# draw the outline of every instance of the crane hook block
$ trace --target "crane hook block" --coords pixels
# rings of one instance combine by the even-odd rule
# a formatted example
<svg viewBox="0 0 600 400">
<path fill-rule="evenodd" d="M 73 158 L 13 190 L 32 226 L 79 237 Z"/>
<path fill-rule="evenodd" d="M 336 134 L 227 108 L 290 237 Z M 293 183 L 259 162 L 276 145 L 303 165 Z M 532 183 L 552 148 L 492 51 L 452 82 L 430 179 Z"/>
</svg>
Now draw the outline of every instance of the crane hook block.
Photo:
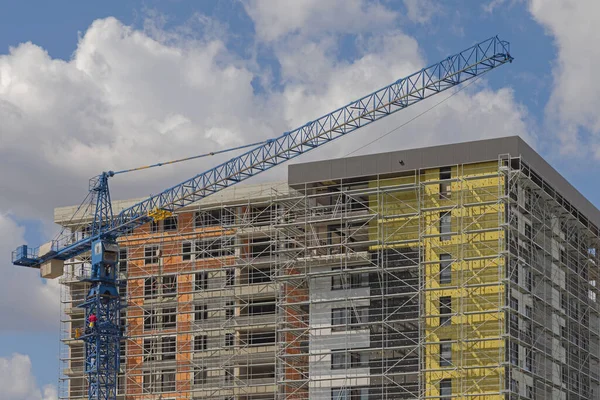
<svg viewBox="0 0 600 400">
<path fill-rule="evenodd" d="M 148 212 L 148 216 L 152 218 L 153 218 L 154 221 L 160 221 L 172 216 L 173 213 L 167 210 L 157 208 L 153 210 Z"/>
</svg>

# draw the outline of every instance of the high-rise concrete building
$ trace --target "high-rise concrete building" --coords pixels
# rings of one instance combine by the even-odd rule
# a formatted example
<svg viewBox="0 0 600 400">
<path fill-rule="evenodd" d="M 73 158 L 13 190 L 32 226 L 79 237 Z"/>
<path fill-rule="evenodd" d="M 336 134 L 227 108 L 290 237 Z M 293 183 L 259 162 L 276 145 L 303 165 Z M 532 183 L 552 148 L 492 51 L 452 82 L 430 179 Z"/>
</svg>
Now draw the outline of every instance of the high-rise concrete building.
<svg viewBox="0 0 600 400">
<path fill-rule="evenodd" d="M 238 186 L 226 190 L 153 225 L 143 227 L 122 238 L 120 269 L 128 308 L 122 313 L 127 338 L 122 349 L 122 375 L 119 388 L 122 399 L 533 399 L 600 399 L 600 312 L 597 293 L 600 212 L 522 140 L 514 137 L 292 165 L 285 183 Z M 84 258 L 67 263 L 63 278 L 63 336 L 61 398 L 87 398 L 85 378 L 82 373 L 83 345 L 76 337 L 83 329 L 83 311 L 76 308 L 88 289 L 82 279 L 89 271 Z M 67 207 L 56 210 L 54 221 L 72 230 L 74 238 L 82 236 L 90 216 Z M 118 208 L 132 202 L 116 202 Z"/>
</svg>

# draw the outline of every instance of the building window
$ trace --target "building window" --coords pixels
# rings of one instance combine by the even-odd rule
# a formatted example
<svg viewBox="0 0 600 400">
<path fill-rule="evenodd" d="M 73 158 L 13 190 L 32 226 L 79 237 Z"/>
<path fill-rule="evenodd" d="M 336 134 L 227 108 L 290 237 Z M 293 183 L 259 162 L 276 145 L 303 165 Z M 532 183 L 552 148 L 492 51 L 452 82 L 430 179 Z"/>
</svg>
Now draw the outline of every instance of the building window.
<svg viewBox="0 0 600 400">
<path fill-rule="evenodd" d="M 232 333 L 226 333 L 225 336 L 225 347 L 233 347 L 234 345 L 234 334 Z"/>
<path fill-rule="evenodd" d="M 510 265 L 509 272 L 510 276 L 509 277 L 511 281 L 512 282 L 518 284 L 519 282 L 519 265 L 515 262 L 514 261 L 509 264 Z"/>
<path fill-rule="evenodd" d="M 195 259 L 194 254 L 193 252 L 192 254 L 193 243 L 188 241 L 189 242 L 182 242 L 182 260 L 185 261 L 190 261 L 194 259 Z"/>
<path fill-rule="evenodd" d="M 331 352 L 331 369 L 340 369 L 357 368 L 368 367 L 368 353 L 364 352 L 351 352 L 342 351 L 338 352 Z"/>
<path fill-rule="evenodd" d="M 143 343 L 143 361 L 154 361 L 158 352 L 157 349 L 157 342 L 155 338 L 144 338 Z"/>
<path fill-rule="evenodd" d="M 440 367 L 452 366 L 452 343 L 448 340 L 442 340 L 442 343 L 439 344 L 440 358 L 439 363 Z"/>
<path fill-rule="evenodd" d="M 443 296 L 439 298 L 440 317 L 439 326 L 443 326 L 451 324 L 452 305 L 452 301 L 451 296 Z"/>
<path fill-rule="evenodd" d="M 159 230 L 159 221 L 153 220 L 151 223 L 151 232 L 154 233 L 158 232 Z"/>
<path fill-rule="evenodd" d="M 342 352 L 331 353 L 331 369 L 346 369 L 346 353 Z"/>
<path fill-rule="evenodd" d="M 124 340 L 121 344 L 119 353 L 120 363 L 121 365 L 125 365 L 126 354 L 128 354 L 127 352 L 126 343 Z M 121 323 L 123 324 L 122 326 L 125 324 Z"/>
<path fill-rule="evenodd" d="M 532 229 L 530 224 L 526 223 L 525 222 L 524 229 L 525 237 L 530 240 L 532 239 Z"/>
<path fill-rule="evenodd" d="M 158 294 L 158 281 L 156 277 L 152 277 L 150 278 L 146 278 L 144 281 L 144 295 L 145 299 L 151 299 L 157 296 Z"/>
<path fill-rule="evenodd" d="M 178 222 L 178 217 L 176 216 L 171 216 L 164 219 L 163 224 L 163 231 L 172 231 L 177 230 Z"/>
<path fill-rule="evenodd" d="M 331 388 L 331 400 L 365 400 L 369 399 L 369 387 L 355 387 L 353 388 Z"/>
<path fill-rule="evenodd" d="M 526 336 L 530 339 L 533 337 L 532 326 L 532 307 L 530 306 L 525 306 L 525 314 L 526 318 L 524 321 L 524 328 Z"/>
<path fill-rule="evenodd" d="M 339 290 L 352 288 L 367 287 L 369 286 L 369 273 L 351 273 L 351 270 L 343 269 L 339 267 L 336 267 L 331 270 L 336 274 L 332 276 L 332 290 Z"/>
<path fill-rule="evenodd" d="M 119 260 L 118 264 L 119 272 L 124 273 L 127 271 L 128 263 L 128 249 L 125 247 L 119 249 Z"/>
<path fill-rule="evenodd" d="M 235 284 L 235 269 L 233 268 L 228 268 L 226 269 L 225 270 L 226 275 L 225 280 L 225 286 L 234 286 Z"/>
<path fill-rule="evenodd" d="M 165 392 L 174 392 L 176 389 L 176 374 L 174 369 L 171 369 L 167 370 L 163 370 L 161 374 L 162 378 L 162 391 Z"/>
<path fill-rule="evenodd" d="M 195 367 L 194 372 L 194 385 L 202 385 L 206 384 L 207 378 L 207 372 L 206 368 L 202 367 Z"/>
<path fill-rule="evenodd" d="M 248 283 L 252 284 L 261 283 L 265 283 L 272 282 L 272 277 L 270 268 L 263 269 L 259 269 L 251 266 L 248 270 Z"/>
<path fill-rule="evenodd" d="M 439 179 L 442 180 L 446 180 L 451 179 L 451 174 L 452 168 L 450 167 L 441 167 L 439 170 Z"/>
<path fill-rule="evenodd" d="M 439 199 L 449 199 L 451 195 L 451 182 L 441 182 L 439 185 Z M 451 167 L 442 167 L 439 171 L 439 177 L 440 181 L 447 180 L 451 180 Z"/>
<path fill-rule="evenodd" d="M 144 371 L 143 374 L 143 390 L 146 392 L 153 393 L 161 389 L 158 384 L 160 381 L 160 375 L 154 372 L 150 371 Z"/>
<path fill-rule="evenodd" d="M 117 287 L 120 298 L 121 296 L 121 301 L 124 302 L 127 296 L 127 282 L 126 280 L 122 280 L 118 283 L 118 287 Z M 122 310 L 120 314 L 121 314 L 122 318 L 125 316 L 126 312 Z"/>
<path fill-rule="evenodd" d="M 204 216 L 205 212 L 203 211 L 199 211 L 201 212 L 195 212 L 194 215 L 194 228 L 200 228 L 204 227 Z"/>
<path fill-rule="evenodd" d="M 532 386 L 526 385 L 526 397 L 529 399 L 534 399 L 534 391 Z"/>
<path fill-rule="evenodd" d="M 176 308 L 163 308 L 162 311 L 162 318 L 163 328 L 165 329 L 176 328 Z"/>
<path fill-rule="evenodd" d="M 580 375 L 578 371 L 571 371 L 571 386 L 573 391 L 577 392 L 579 389 L 579 387 Z"/>
<path fill-rule="evenodd" d="M 515 297 L 510 297 L 510 326 L 511 330 L 516 331 L 518 331 L 519 327 L 519 319 L 518 315 L 519 305 L 518 299 L 514 298 Z"/>
<path fill-rule="evenodd" d="M 511 378 L 510 383 L 510 388 L 511 392 L 518 393 L 519 393 L 518 386 L 518 382 L 516 380 Z"/>
<path fill-rule="evenodd" d="M 194 351 L 203 351 L 207 349 L 207 335 L 196 335 L 194 338 Z"/>
<path fill-rule="evenodd" d="M 364 324 L 368 323 L 368 314 L 369 308 L 366 306 L 362 307 L 354 307 L 348 310 L 349 313 L 351 318 L 350 323 L 354 325 L 357 324 Z M 356 329 L 365 328 L 363 327 L 356 327 Z"/>
<path fill-rule="evenodd" d="M 233 238 L 231 237 L 223 238 L 219 237 L 217 238 L 207 239 L 201 240 L 197 240 L 195 244 L 195 251 L 194 258 L 197 259 L 216 258 L 221 257 L 227 255 L 232 255 L 230 248 L 233 242 Z"/>
<path fill-rule="evenodd" d="M 160 392 L 174 392 L 176 389 L 176 375 L 174 369 L 166 369 L 158 372 L 148 371 L 143 371 L 143 390 L 151 393 Z"/>
<path fill-rule="evenodd" d="M 232 368 L 225 368 L 224 371 L 224 375 L 225 381 L 226 383 L 230 383 L 233 381 L 234 375 L 234 369 Z"/>
<path fill-rule="evenodd" d="M 195 276 L 194 287 L 196 291 L 206 290 L 208 286 L 208 273 L 207 271 L 203 271 L 195 274 Z"/>
<path fill-rule="evenodd" d="M 442 379 L 439 384 L 440 400 L 450 400 L 452 395 L 452 380 L 450 379 Z"/>
<path fill-rule="evenodd" d="M 524 268 L 525 284 L 526 288 L 530 293 L 532 290 L 532 273 L 530 268 Z"/>
<path fill-rule="evenodd" d="M 354 307 L 352 308 L 336 308 L 332 309 L 332 320 L 333 330 L 360 329 L 364 329 L 364 326 L 358 325 L 368 323 L 368 307 Z"/>
<path fill-rule="evenodd" d="M 248 256 L 252 258 L 269 257 L 271 256 L 273 252 L 275 247 L 270 238 L 253 238 L 250 242 L 249 254 Z"/>
<path fill-rule="evenodd" d="M 331 278 L 331 288 L 332 290 L 336 290 L 347 289 L 349 285 L 347 284 L 347 280 L 343 277 L 341 273 L 334 272 L 336 273 Z M 341 268 L 333 268 L 332 271 L 341 270 Z"/>
<path fill-rule="evenodd" d="M 274 314 L 276 309 L 275 303 L 275 299 L 257 299 L 251 300 L 242 308 L 242 313 L 252 316 L 270 314 Z"/>
<path fill-rule="evenodd" d="M 144 310 L 144 330 L 149 331 L 155 329 L 157 322 L 156 310 Z"/>
<path fill-rule="evenodd" d="M 444 241 L 452 239 L 451 238 L 450 234 L 451 232 L 451 212 L 444 212 L 439 214 L 439 226 L 440 240 Z"/>
<path fill-rule="evenodd" d="M 347 309 L 345 308 L 335 308 L 333 309 L 332 310 L 332 325 L 346 325 L 346 322 L 347 318 L 346 313 Z"/>
<path fill-rule="evenodd" d="M 567 259 L 567 255 L 565 250 L 564 249 L 560 249 L 560 263 L 564 265 L 567 265 L 568 260 Z"/>
<path fill-rule="evenodd" d="M 227 301 L 225 307 L 225 315 L 226 319 L 229 319 L 233 317 L 234 315 L 234 311 L 235 303 L 232 301 Z"/>
<path fill-rule="evenodd" d="M 208 319 L 208 311 L 207 306 L 208 305 L 205 304 L 201 305 L 195 305 L 195 321 L 203 321 Z"/>
<path fill-rule="evenodd" d="M 159 246 L 155 245 L 144 246 L 144 263 L 145 265 L 152 264 L 157 264 L 159 261 Z"/>
<path fill-rule="evenodd" d="M 245 343 L 250 346 L 270 345 L 275 343 L 275 331 L 268 331 L 266 332 L 249 332 L 246 337 Z"/>
<path fill-rule="evenodd" d="M 359 368 L 368 367 L 369 365 L 369 354 L 366 352 L 351 352 L 347 354 L 349 354 L 350 362 L 350 368 Z"/>
<path fill-rule="evenodd" d="M 165 296 L 171 297 L 176 295 L 177 291 L 177 283 L 176 276 L 174 275 L 167 275 L 169 276 L 164 276 L 161 278 L 162 282 L 162 294 Z"/>
<path fill-rule="evenodd" d="M 525 188 L 524 189 L 524 207 L 526 211 L 531 211 L 532 207 L 532 202 L 531 204 L 532 196 L 532 192 L 531 188 L 527 187 Z"/>
<path fill-rule="evenodd" d="M 440 260 L 440 273 L 439 284 L 450 284 L 452 280 L 452 275 L 451 258 L 450 254 L 440 254 L 439 258 Z"/>
<path fill-rule="evenodd" d="M 194 227 L 199 228 L 213 226 L 228 225 L 233 222 L 233 215 L 230 209 L 215 209 L 213 210 L 208 210 L 196 212 L 194 216 Z"/>
<path fill-rule="evenodd" d="M 510 352 L 510 360 L 511 364 L 518 366 L 519 364 L 519 347 L 518 343 L 514 342 L 510 342 L 510 348 L 509 346 Z"/>
<path fill-rule="evenodd" d="M 351 399 L 350 394 L 350 389 L 348 388 L 332 388 L 331 391 L 331 399 L 334 400 L 349 400 Z"/>
<path fill-rule="evenodd" d="M 163 296 L 170 297 L 175 296 L 177 291 L 176 276 L 174 275 L 167 275 L 169 276 L 145 278 L 144 283 L 144 295 L 146 300 L 152 299 L 162 294 Z"/>
<path fill-rule="evenodd" d="M 176 356 L 176 337 L 174 336 L 168 336 L 166 337 L 162 337 L 162 360 L 175 360 Z"/>
<path fill-rule="evenodd" d="M 525 366 L 525 370 L 531 372 L 532 372 L 533 358 L 533 354 L 531 349 L 526 349 Z"/>
</svg>

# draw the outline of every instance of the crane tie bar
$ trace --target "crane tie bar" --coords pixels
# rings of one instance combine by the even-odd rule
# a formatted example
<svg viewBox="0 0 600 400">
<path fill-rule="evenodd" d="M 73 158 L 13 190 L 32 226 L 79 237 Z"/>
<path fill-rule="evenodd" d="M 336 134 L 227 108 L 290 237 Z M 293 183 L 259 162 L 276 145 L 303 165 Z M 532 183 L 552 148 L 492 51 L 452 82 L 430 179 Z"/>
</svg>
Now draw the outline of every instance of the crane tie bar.
<svg viewBox="0 0 600 400">
<path fill-rule="evenodd" d="M 262 145 L 270 141 L 268 139 L 264 141 L 258 142 L 253 143 L 232 148 L 215 151 L 185 158 L 168 161 L 145 166 L 117 171 L 109 171 L 108 174 L 110 176 L 147 169 L 156 167 L 160 167 L 165 165 L 169 165 L 177 163 L 205 157 L 229 152 L 234 151 L 256 146 Z"/>
</svg>

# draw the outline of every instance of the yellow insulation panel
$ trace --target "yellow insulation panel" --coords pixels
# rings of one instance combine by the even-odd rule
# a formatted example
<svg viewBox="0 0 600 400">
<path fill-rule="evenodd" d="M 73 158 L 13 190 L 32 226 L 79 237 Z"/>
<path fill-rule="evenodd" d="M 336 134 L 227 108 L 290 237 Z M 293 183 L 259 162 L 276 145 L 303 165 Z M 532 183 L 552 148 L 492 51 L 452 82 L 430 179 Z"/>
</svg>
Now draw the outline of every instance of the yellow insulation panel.
<svg viewBox="0 0 600 400">
<path fill-rule="evenodd" d="M 504 263 L 501 253 L 505 246 L 503 230 L 504 206 L 501 199 L 504 182 L 496 162 L 452 166 L 450 181 L 440 180 L 440 169 L 422 170 L 412 176 L 371 182 L 371 187 L 379 187 L 379 194 L 370 196 L 370 206 L 379 212 L 378 219 L 370 224 L 371 240 L 380 240 L 371 250 L 399 248 L 421 248 L 424 284 L 423 303 L 425 330 L 424 344 L 425 354 L 424 374 L 426 396 L 438 397 L 441 379 L 451 379 L 453 399 L 502 399 L 500 393 L 504 386 L 504 371 L 502 366 L 505 350 L 502 336 L 505 316 L 502 311 L 505 293 L 502 282 Z M 440 366 L 440 341 L 449 341 L 451 345 L 451 366 Z M 450 321 L 440 326 L 441 307 L 440 300 L 443 296 L 445 303 L 449 298 L 452 315 Z M 440 281 L 440 256 L 451 261 L 449 280 Z M 442 218 L 449 217 L 449 233 L 440 234 Z"/>
</svg>

